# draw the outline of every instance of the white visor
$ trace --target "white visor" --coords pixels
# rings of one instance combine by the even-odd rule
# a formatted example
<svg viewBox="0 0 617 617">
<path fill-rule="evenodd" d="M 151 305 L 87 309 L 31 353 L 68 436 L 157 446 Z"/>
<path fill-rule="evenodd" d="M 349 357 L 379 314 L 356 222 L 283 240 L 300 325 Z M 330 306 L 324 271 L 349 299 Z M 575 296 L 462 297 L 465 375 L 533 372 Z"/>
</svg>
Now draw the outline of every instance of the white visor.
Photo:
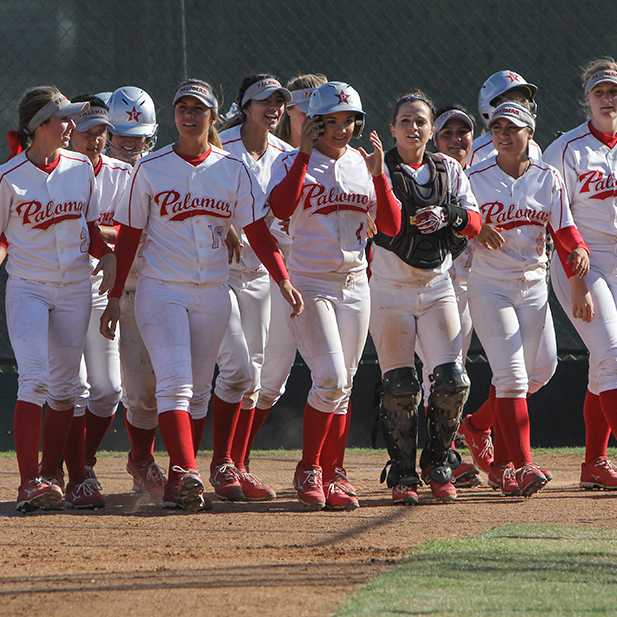
<svg viewBox="0 0 617 617">
<path fill-rule="evenodd" d="M 86 102 L 76 103 L 71 103 L 62 93 L 58 93 L 53 96 L 51 100 L 40 109 L 36 113 L 30 121 L 27 126 L 28 131 L 33 132 L 46 121 L 52 117 L 72 117 L 77 116 L 89 108 L 90 104 Z"/>
<path fill-rule="evenodd" d="M 189 83 L 182 86 L 175 93 L 172 104 L 173 107 L 181 97 L 190 96 L 195 98 L 211 109 L 218 109 L 218 101 L 210 89 L 200 84 Z"/>
<path fill-rule="evenodd" d="M 456 119 L 461 120 L 472 132 L 474 128 L 472 119 L 463 111 L 456 109 L 450 109 L 440 114 L 434 121 L 434 134 L 437 135 L 446 125 L 451 120 Z"/>
<path fill-rule="evenodd" d="M 79 132 L 84 132 L 93 127 L 99 125 L 104 125 L 109 127 L 113 126 L 109 120 L 108 111 L 101 107 L 91 107 L 82 113 L 76 120 L 76 130 Z"/>
<path fill-rule="evenodd" d="M 288 107 L 296 106 L 304 112 L 305 114 L 308 113 L 309 101 L 310 97 L 316 88 L 305 88 L 291 91 L 291 100 L 288 104 Z"/>
<path fill-rule="evenodd" d="M 518 127 L 527 127 L 535 131 L 535 121 L 531 112 L 524 106 L 515 102 L 507 101 L 497 106 L 491 116 L 489 123 L 489 129 L 498 118 L 503 118 L 508 120 Z"/>
<path fill-rule="evenodd" d="M 266 99 L 276 92 L 280 92 L 283 97 L 286 104 L 292 100 L 292 96 L 290 92 L 281 85 L 279 81 L 273 78 L 266 78 L 251 85 L 244 93 L 240 106 L 242 108 L 251 100 L 261 101 Z"/>
<path fill-rule="evenodd" d="M 585 95 L 588 95 L 594 87 L 600 83 L 604 82 L 608 82 L 617 84 L 617 70 L 607 69 L 595 73 L 586 81 L 585 86 Z"/>
</svg>

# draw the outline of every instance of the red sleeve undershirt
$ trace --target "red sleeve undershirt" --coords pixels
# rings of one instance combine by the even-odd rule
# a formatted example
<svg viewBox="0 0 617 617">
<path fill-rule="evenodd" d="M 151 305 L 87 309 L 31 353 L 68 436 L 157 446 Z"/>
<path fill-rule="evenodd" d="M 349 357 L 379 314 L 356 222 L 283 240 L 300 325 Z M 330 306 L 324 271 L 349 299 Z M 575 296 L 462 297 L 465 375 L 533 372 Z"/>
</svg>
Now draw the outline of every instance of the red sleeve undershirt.
<svg viewBox="0 0 617 617">
<path fill-rule="evenodd" d="M 105 255 L 111 253 L 112 251 L 103 239 L 95 221 L 87 222 L 87 225 L 90 237 L 89 254 L 96 259 L 100 259 Z"/>
<path fill-rule="evenodd" d="M 141 236 L 142 230 L 124 225 L 120 225 L 118 235 L 115 246 L 115 253 L 117 261 L 116 272 L 116 279 L 113 287 L 109 294 L 112 297 L 119 298 L 122 293 L 130 270 L 136 254 Z"/>
<path fill-rule="evenodd" d="M 583 248 L 589 255 L 590 251 L 586 244 L 576 226 L 570 226 L 560 229 L 556 233 L 549 224 L 548 229 L 554 241 L 556 250 L 559 258 L 569 279 L 575 274 L 572 267 L 568 260 L 570 253 L 578 248 Z"/>
<path fill-rule="evenodd" d="M 457 233 L 464 236 L 469 239 L 471 239 L 478 235 L 481 229 L 482 225 L 482 220 L 481 215 L 477 212 L 473 210 L 466 210 L 467 214 L 467 223 L 465 227 Z"/>
<path fill-rule="evenodd" d="M 378 230 L 388 236 L 394 237 L 400 232 L 401 226 L 401 209 L 399 201 L 395 196 L 391 186 L 383 173 L 378 176 L 373 176 L 373 184 L 375 189 L 377 201 L 376 223 Z"/>
<path fill-rule="evenodd" d="M 300 200 L 303 191 L 304 181 L 308 168 L 309 156 L 303 152 L 299 152 L 296 157 L 292 166 L 289 170 L 284 179 L 271 191 L 269 198 L 269 206 L 276 217 L 284 220 L 290 218 Z"/>
<path fill-rule="evenodd" d="M 273 237 L 266 224 L 265 218 L 262 218 L 244 227 L 244 231 L 251 246 L 274 280 L 278 283 L 285 279 L 289 279 L 283 256 L 274 237 Z"/>
</svg>

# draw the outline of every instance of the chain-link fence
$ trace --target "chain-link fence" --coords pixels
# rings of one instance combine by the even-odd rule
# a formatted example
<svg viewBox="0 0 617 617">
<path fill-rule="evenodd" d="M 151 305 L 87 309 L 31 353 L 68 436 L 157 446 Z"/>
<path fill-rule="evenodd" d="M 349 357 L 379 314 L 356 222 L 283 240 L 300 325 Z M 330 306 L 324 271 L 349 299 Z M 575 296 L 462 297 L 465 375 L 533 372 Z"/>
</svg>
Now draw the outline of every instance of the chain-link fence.
<svg viewBox="0 0 617 617">
<path fill-rule="evenodd" d="M 544 147 L 558 130 L 568 129 L 581 121 L 579 66 L 599 55 L 617 55 L 617 39 L 614 33 L 617 3 L 611 0 L 583 3 L 573 0 L 431 0 L 286 0 L 192 0 L 84 2 L 80 0 L 4 0 L 0 6 L 0 31 L 4 40 L 0 97 L 0 124 L 5 131 L 16 126 L 16 104 L 25 87 L 54 82 L 67 96 L 111 90 L 126 84 L 138 85 L 153 95 L 160 122 L 159 145 L 174 139 L 170 101 L 175 85 L 186 76 L 202 77 L 214 85 L 226 106 L 233 100 L 242 77 L 253 72 L 273 72 L 283 80 L 301 72 L 324 72 L 332 79 L 346 80 L 360 92 L 367 114 L 367 125 L 386 135 L 391 106 L 396 96 L 412 88 L 421 87 L 439 104 L 458 102 L 475 111 L 478 88 L 489 73 L 510 67 L 539 85 L 539 115 L 537 139 Z M 559 321 L 561 348 L 579 344 L 564 320 Z M 12 356 L 5 332 L 0 334 L 0 358 Z"/>
</svg>

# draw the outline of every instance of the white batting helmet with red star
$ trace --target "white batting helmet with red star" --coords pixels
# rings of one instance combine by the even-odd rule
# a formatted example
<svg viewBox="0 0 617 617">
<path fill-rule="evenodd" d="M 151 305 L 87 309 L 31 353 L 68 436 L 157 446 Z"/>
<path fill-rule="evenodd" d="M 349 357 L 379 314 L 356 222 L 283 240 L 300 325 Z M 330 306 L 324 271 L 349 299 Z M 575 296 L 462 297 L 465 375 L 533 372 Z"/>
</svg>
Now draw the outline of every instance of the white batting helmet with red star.
<svg viewBox="0 0 617 617">
<path fill-rule="evenodd" d="M 156 133 L 158 128 L 154 103 L 149 94 L 140 88 L 132 86 L 123 86 L 113 92 L 108 102 L 109 112 L 109 118 L 112 125 L 110 130 L 113 134 L 127 136 L 142 136 L 151 139 Z"/>
<path fill-rule="evenodd" d="M 355 138 L 361 136 L 364 125 L 365 114 L 362 107 L 362 103 L 359 95 L 357 91 L 347 83 L 335 81 L 331 81 L 322 85 L 314 90 L 309 99 L 308 112 L 308 117 L 313 117 L 340 112 L 354 112 L 357 117 L 354 133 Z"/>
<path fill-rule="evenodd" d="M 535 97 L 537 90 L 537 86 L 528 82 L 519 74 L 511 70 L 503 70 L 490 75 L 485 81 L 480 90 L 478 98 L 478 106 L 480 115 L 486 126 L 496 106 L 495 102 L 497 98 L 513 90 L 518 90 L 522 91 L 531 103 L 531 111 L 535 115 L 537 111 L 537 105 L 535 102 Z"/>
</svg>

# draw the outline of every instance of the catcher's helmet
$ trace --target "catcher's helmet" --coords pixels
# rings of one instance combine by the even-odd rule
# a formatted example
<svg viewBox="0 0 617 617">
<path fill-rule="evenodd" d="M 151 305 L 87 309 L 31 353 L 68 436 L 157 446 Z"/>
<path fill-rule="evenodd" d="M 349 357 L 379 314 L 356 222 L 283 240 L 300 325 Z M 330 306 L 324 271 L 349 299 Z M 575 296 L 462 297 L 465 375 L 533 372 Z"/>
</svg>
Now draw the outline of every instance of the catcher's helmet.
<svg viewBox="0 0 617 617">
<path fill-rule="evenodd" d="M 154 138 L 158 128 L 155 108 L 152 98 L 141 88 L 130 86 L 125 86 L 115 90 L 111 96 L 108 103 L 110 120 L 112 124 L 111 134 L 127 136 L 142 136 L 148 138 Z"/>
<path fill-rule="evenodd" d="M 534 115 L 537 113 L 537 105 L 535 101 L 535 95 L 537 91 L 537 86 L 528 82 L 519 74 L 510 70 L 502 70 L 493 74 L 486 79 L 480 90 L 478 98 L 478 107 L 480 115 L 486 127 L 495 108 L 495 99 L 512 90 L 519 90 L 526 91 L 529 100 L 531 104 L 531 110 Z"/>
<path fill-rule="evenodd" d="M 354 130 L 353 137 L 360 137 L 364 126 L 364 121 L 365 115 L 360 97 L 357 91 L 347 83 L 335 81 L 331 81 L 322 85 L 314 90 L 309 99 L 308 112 L 308 117 L 312 118 L 323 115 L 339 112 L 354 112 L 357 118 Z"/>
</svg>

